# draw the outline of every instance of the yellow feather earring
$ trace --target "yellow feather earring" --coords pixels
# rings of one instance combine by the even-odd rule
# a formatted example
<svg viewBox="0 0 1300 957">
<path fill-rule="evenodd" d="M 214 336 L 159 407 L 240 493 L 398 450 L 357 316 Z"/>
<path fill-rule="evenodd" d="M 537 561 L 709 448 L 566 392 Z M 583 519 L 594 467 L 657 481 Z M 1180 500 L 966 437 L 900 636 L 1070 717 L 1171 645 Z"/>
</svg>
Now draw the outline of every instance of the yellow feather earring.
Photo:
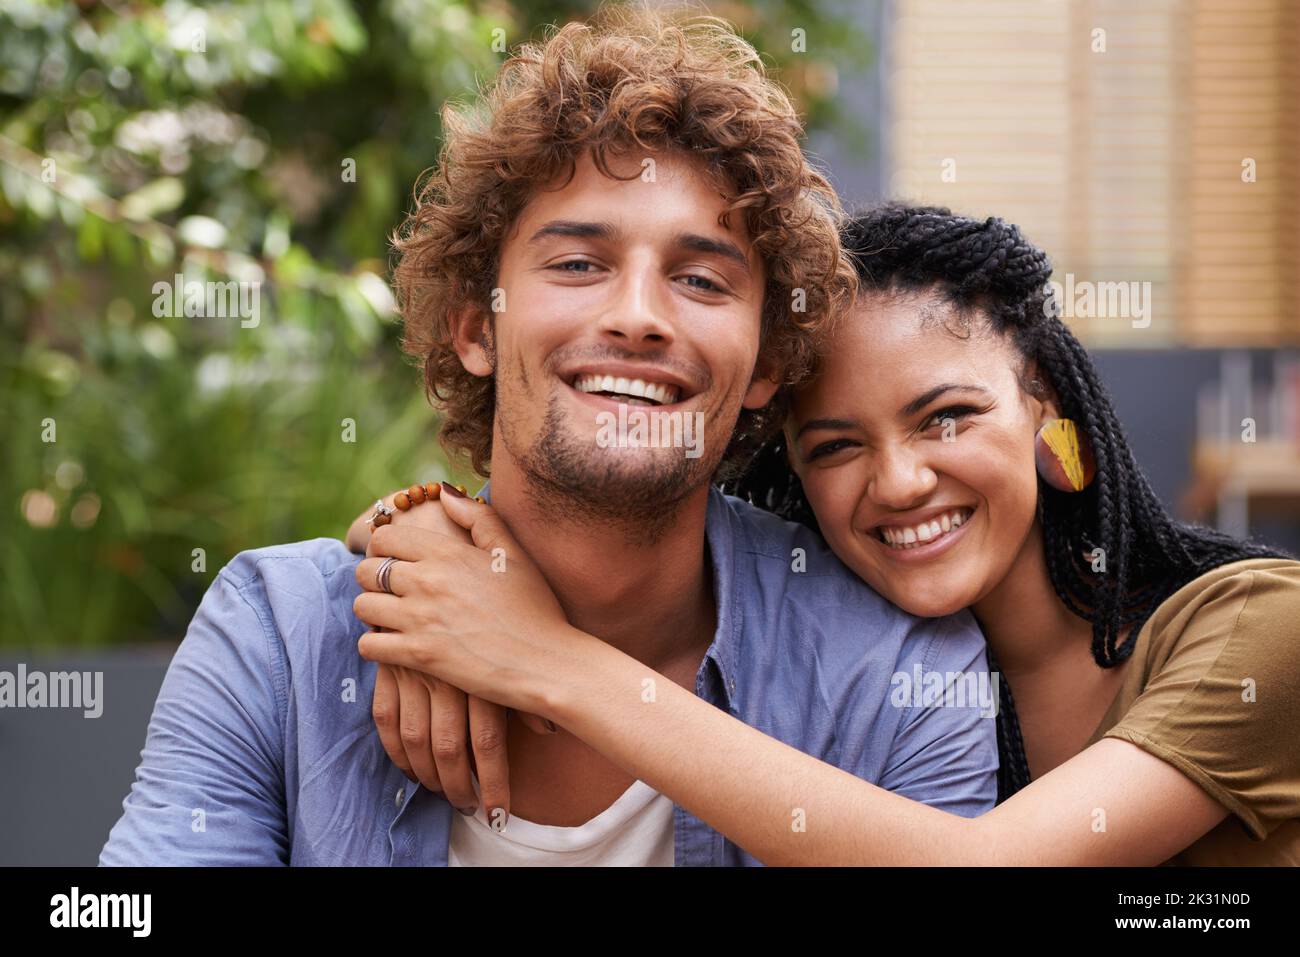
<svg viewBox="0 0 1300 957">
<path fill-rule="evenodd" d="M 1079 492 L 1089 485 L 1095 476 L 1095 461 L 1089 443 L 1072 419 L 1055 418 L 1047 421 L 1037 433 L 1035 441 L 1035 457 L 1037 470 L 1044 480 L 1052 487 L 1065 492 Z"/>
</svg>

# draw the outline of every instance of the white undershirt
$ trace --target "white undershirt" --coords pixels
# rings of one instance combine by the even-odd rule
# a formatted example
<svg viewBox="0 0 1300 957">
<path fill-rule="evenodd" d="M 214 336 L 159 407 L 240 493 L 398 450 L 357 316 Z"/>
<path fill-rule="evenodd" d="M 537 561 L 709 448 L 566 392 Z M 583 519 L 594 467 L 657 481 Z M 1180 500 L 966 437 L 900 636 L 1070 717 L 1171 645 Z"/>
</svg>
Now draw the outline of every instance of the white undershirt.
<svg viewBox="0 0 1300 957">
<path fill-rule="evenodd" d="M 638 779 L 611 806 L 581 826 L 569 827 L 537 824 L 512 814 L 499 832 L 491 826 L 481 800 L 473 818 L 453 811 L 448 858 L 448 866 L 674 866 L 675 852 L 672 800 Z M 480 793 L 477 778 L 472 775 L 475 792 Z"/>
</svg>

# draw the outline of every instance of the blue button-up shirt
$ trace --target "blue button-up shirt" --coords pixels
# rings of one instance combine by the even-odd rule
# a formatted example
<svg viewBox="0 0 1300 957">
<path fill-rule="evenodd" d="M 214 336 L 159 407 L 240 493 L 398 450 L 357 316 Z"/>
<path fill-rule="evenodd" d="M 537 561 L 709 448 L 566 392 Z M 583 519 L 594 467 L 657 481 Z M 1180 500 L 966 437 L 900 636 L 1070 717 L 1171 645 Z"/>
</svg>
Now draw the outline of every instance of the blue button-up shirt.
<svg viewBox="0 0 1300 957">
<path fill-rule="evenodd" d="M 371 703 L 377 665 L 359 656 L 356 642 L 367 629 L 353 614 L 357 557 L 331 538 L 241 552 L 215 577 L 168 669 L 151 718 L 135 781 L 100 856 L 100 865 L 446 865 L 453 809 L 443 797 L 409 781 L 387 757 L 372 722 Z M 968 611 L 939 619 L 916 619 L 888 603 L 847 569 L 815 534 L 711 488 L 705 525 L 717 611 L 717 631 L 696 675 L 695 694 L 744 722 L 800 750 L 896 793 L 969 818 L 992 808 L 996 795 L 995 722 L 970 698 L 950 695 L 934 704 L 904 690 L 899 676 L 943 675 L 947 686 L 987 671 L 984 637 Z M 758 865 L 759 862 L 683 808 L 674 808 L 675 865 Z"/>
</svg>

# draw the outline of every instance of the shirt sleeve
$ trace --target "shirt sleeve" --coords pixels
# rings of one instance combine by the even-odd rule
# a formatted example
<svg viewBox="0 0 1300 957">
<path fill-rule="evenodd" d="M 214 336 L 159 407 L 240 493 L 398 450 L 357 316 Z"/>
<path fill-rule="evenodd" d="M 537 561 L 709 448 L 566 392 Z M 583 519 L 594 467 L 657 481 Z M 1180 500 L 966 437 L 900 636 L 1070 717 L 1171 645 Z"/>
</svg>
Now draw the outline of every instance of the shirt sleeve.
<svg viewBox="0 0 1300 957">
<path fill-rule="evenodd" d="M 1274 568 L 1241 572 L 1211 583 L 1189 608 L 1165 623 L 1166 634 L 1152 637 L 1153 653 L 1145 664 L 1151 671 L 1140 694 L 1114 727 L 1103 735 L 1131 742 L 1176 767 L 1239 818 L 1253 838 L 1261 840 L 1282 823 L 1300 817 L 1300 748 L 1296 744 L 1300 723 L 1300 563 L 1284 563 Z"/>
<path fill-rule="evenodd" d="M 152 715 L 134 784 L 123 803 L 124 813 L 112 829 L 98 861 L 101 866 L 182 866 L 287 865 L 289 846 L 283 770 L 283 722 L 287 707 L 286 665 L 258 577 L 238 582 L 228 566 L 218 575 L 204 597 L 166 673 Z"/>
<path fill-rule="evenodd" d="M 880 786 L 901 795 L 964 817 L 976 817 L 992 809 L 996 803 L 998 758 L 996 736 L 997 687 L 987 665 L 985 639 L 972 615 L 965 613 L 941 619 L 918 619 L 906 644 L 891 691 L 890 706 L 905 709 Z M 919 654 L 908 654 L 910 648 L 919 648 Z M 919 683 L 916 662 L 920 664 Z"/>
</svg>

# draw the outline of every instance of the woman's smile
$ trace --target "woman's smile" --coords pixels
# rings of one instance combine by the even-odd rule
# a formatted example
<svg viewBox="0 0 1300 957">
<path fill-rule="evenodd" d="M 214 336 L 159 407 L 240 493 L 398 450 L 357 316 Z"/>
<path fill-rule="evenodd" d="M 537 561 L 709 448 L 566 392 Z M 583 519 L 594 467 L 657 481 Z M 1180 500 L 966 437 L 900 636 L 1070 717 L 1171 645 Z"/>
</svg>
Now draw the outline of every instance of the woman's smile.
<svg viewBox="0 0 1300 957">
<path fill-rule="evenodd" d="M 948 552 L 962 540 L 978 508 L 970 505 L 927 509 L 905 518 L 894 519 L 876 526 L 869 535 L 890 559 L 901 562 L 914 563 L 928 561 Z"/>
</svg>

